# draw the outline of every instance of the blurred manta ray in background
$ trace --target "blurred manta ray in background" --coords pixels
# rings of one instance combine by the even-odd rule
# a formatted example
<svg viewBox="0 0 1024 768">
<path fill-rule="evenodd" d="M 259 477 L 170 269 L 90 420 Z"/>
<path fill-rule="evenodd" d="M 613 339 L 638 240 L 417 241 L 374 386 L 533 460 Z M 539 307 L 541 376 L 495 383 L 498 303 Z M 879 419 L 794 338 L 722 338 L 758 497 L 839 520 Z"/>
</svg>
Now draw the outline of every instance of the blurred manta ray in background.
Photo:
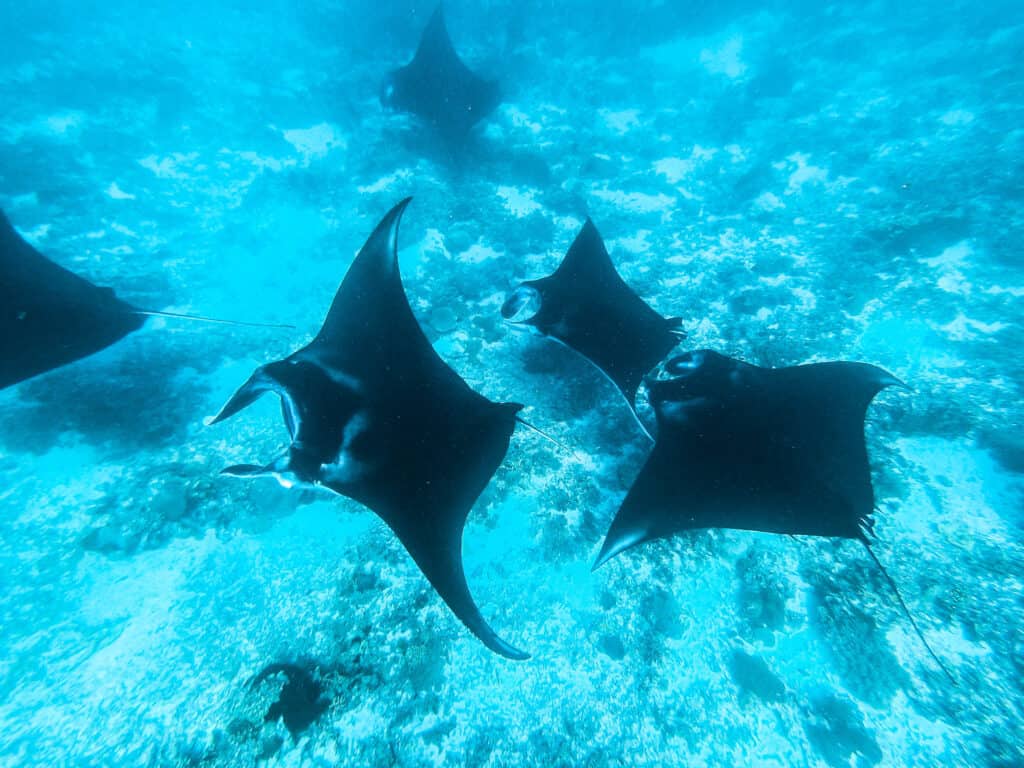
<svg viewBox="0 0 1024 768">
<path fill-rule="evenodd" d="M 113 289 L 99 286 L 49 260 L 20 236 L 0 210 L 0 390 L 96 353 L 142 327 L 147 315 L 249 326 L 287 328 L 292 326 L 241 322 L 139 308 L 118 298 Z"/>
<path fill-rule="evenodd" d="M 589 217 L 556 271 L 547 277 L 526 281 L 513 290 L 501 308 L 503 318 L 515 324 L 531 326 L 540 333 L 571 348 L 588 360 L 616 386 L 634 411 L 637 391 L 644 378 L 685 336 L 680 319 L 662 317 L 643 301 L 623 280 L 616 270 L 600 235 Z"/>
<path fill-rule="evenodd" d="M 462 141 L 476 123 L 492 112 L 501 101 L 500 89 L 496 81 L 486 80 L 473 73 L 460 59 L 453 46 L 445 24 L 442 5 L 438 4 L 423 32 L 417 52 L 409 64 L 390 73 L 382 84 L 381 101 L 385 107 L 413 113 L 430 125 L 445 142 L 452 144 Z"/>
<path fill-rule="evenodd" d="M 930 655 L 953 681 L 952 676 L 927 643 L 894 582 L 875 555 L 869 541 L 875 504 L 863 427 L 868 405 L 883 388 L 903 383 L 879 367 L 856 362 L 830 362 L 771 369 L 751 365 L 706 349 L 675 356 L 661 366 L 672 378 L 648 378 L 647 385 L 658 424 L 656 444 L 614 518 L 594 566 L 595 570 L 618 554 L 641 543 L 693 529 L 728 528 L 775 533 L 856 539 L 862 543 L 897 596 L 898 602 Z"/>
<path fill-rule="evenodd" d="M 229 467 L 223 473 L 245 477 L 273 475 L 284 485 L 322 486 L 366 505 L 385 521 L 456 616 L 490 649 L 513 660 L 529 656 L 502 640 L 485 622 L 467 587 L 461 556 L 463 530 L 469 511 L 505 456 L 521 404 L 492 402 L 476 392 L 436 354 L 413 315 L 402 284 L 397 257 L 397 233 L 408 198 L 394 207 L 380 222 L 354 260 L 338 290 L 321 330 L 311 343 L 282 360 L 260 366 L 210 423 L 219 422 L 239 412 L 267 392 L 278 393 L 292 444 L 268 466 L 244 465 Z"/>
</svg>

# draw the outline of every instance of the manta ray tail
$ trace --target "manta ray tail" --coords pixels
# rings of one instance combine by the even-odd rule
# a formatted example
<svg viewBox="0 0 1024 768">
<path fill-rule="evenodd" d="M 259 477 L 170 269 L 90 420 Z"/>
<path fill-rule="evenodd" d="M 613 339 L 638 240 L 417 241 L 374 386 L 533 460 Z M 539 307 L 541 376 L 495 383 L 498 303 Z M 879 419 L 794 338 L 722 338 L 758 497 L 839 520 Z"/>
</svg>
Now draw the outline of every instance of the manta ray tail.
<svg viewBox="0 0 1024 768">
<path fill-rule="evenodd" d="M 557 447 L 569 452 L 569 448 L 564 444 L 557 440 L 541 429 L 519 416 L 516 416 L 516 421 Z"/>
<path fill-rule="evenodd" d="M 163 317 L 218 324 L 224 324 L 237 326 L 271 328 L 278 329 L 295 329 L 296 326 L 288 324 L 281 324 L 265 323 L 218 318 L 165 311 L 136 309 L 130 313 L 144 316 Z"/>
<path fill-rule="evenodd" d="M 954 685 L 958 685 L 957 681 L 947 667 L 932 649 L 915 621 L 896 584 L 872 549 L 866 537 L 862 536 L 860 539 L 871 558 L 882 574 L 894 593 L 903 612 L 928 653 Z"/>
</svg>

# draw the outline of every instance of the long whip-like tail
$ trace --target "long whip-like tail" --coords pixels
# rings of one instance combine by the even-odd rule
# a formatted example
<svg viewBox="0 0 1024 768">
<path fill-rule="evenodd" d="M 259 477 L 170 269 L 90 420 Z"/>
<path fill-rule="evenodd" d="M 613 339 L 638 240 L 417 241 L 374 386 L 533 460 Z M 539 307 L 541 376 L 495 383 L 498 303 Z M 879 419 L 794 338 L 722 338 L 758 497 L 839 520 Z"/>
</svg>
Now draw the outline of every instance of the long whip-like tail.
<svg viewBox="0 0 1024 768">
<path fill-rule="evenodd" d="M 139 315 L 180 319 L 202 322 L 240 326 L 279 329 L 295 329 L 296 326 L 288 324 L 277 324 L 235 320 L 164 311 L 135 309 L 133 313 Z"/>
<path fill-rule="evenodd" d="M 516 416 L 516 421 L 534 432 L 552 444 L 568 452 L 571 452 L 568 447 L 528 421 L 519 416 Z"/>
<path fill-rule="evenodd" d="M 860 538 L 870 556 L 888 583 L 894 593 L 903 612 L 929 654 L 955 686 L 959 684 L 947 667 L 930 646 L 913 617 L 896 584 L 874 552 L 866 538 Z"/>
</svg>

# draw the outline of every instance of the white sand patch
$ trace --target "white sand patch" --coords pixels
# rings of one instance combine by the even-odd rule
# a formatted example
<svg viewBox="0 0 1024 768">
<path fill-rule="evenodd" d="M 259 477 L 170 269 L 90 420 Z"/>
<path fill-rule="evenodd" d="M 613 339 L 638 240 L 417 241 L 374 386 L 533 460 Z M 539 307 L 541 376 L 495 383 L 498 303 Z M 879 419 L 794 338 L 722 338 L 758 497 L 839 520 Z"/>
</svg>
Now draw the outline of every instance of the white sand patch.
<svg viewBox="0 0 1024 768">
<path fill-rule="evenodd" d="M 233 151 L 222 147 L 219 154 L 236 157 L 254 166 L 257 170 L 262 171 L 268 170 L 274 172 L 279 172 L 289 167 L 295 167 L 298 163 L 293 159 L 282 160 L 275 157 L 263 155 L 253 151 Z"/>
<path fill-rule="evenodd" d="M 933 328 L 942 332 L 950 339 L 956 341 L 966 341 L 975 339 L 981 336 L 994 334 L 1010 326 L 1001 322 L 986 323 L 970 318 L 961 312 L 955 319 L 945 325 L 931 324 Z"/>
<path fill-rule="evenodd" d="M 107 196 L 116 200 L 132 200 L 136 199 L 136 195 L 125 192 L 121 190 L 117 183 L 113 181 L 106 191 Z"/>
<path fill-rule="evenodd" d="M 709 73 L 716 74 L 722 74 L 734 80 L 740 77 L 746 72 L 747 67 L 740 58 L 743 45 L 742 37 L 734 36 L 726 41 L 722 46 L 716 49 L 705 49 L 701 51 L 700 60 Z"/>
<path fill-rule="evenodd" d="M 937 286 L 944 292 L 961 295 L 968 295 L 973 287 L 960 269 L 969 265 L 973 250 L 969 242 L 962 241 L 947 248 L 936 257 L 921 259 L 920 263 L 938 272 Z"/>
<path fill-rule="evenodd" d="M 495 249 L 479 241 L 472 245 L 458 256 L 458 260 L 465 263 L 478 264 L 501 257 L 502 252 Z"/>
<path fill-rule="evenodd" d="M 447 248 L 444 236 L 440 230 L 433 228 L 428 228 L 423 238 L 417 246 L 420 257 L 431 253 L 439 255 L 446 260 L 451 260 L 451 254 Z"/>
<path fill-rule="evenodd" d="M 583 222 L 576 218 L 571 216 L 565 216 L 563 217 L 554 217 L 554 223 L 560 228 L 569 231 L 574 231 L 579 230 L 582 226 Z"/>
<path fill-rule="evenodd" d="M 529 115 L 516 106 L 510 105 L 504 106 L 504 112 L 513 126 L 519 128 L 524 128 L 535 135 L 539 134 L 542 129 L 541 123 L 531 119 Z"/>
<path fill-rule="evenodd" d="M 965 240 L 947 248 L 937 257 L 921 259 L 921 263 L 929 267 L 944 268 L 949 268 L 958 267 L 966 265 L 970 256 L 974 254 L 969 242 Z"/>
<path fill-rule="evenodd" d="M 764 192 L 754 200 L 753 205 L 755 209 L 764 212 L 768 212 L 782 208 L 785 208 L 785 205 L 779 197 L 770 192 Z"/>
<path fill-rule="evenodd" d="M 736 144 L 729 144 L 724 147 L 724 150 L 729 154 L 731 162 L 738 163 L 746 161 L 747 157 L 745 150 L 740 146 Z"/>
<path fill-rule="evenodd" d="M 115 222 L 111 225 L 111 229 L 120 234 L 133 238 L 138 238 L 138 234 L 136 232 L 125 226 Z"/>
<path fill-rule="evenodd" d="M 689 175 L 696 169 L 697 165 L 714 157 L 717 152 L 715 148 L 706 148 L 696 144 L 692 150 L 689 158 L 669 157 L 656 161 L 653 165 L 654 169 L 657 174 L 665 176 L 667 181 L 672 184 L 676 184 Z"/>
<path fill-rule="evenodd" d="M 938 287 L 945 292 L 962 295 L 968 295 L 972 287 L 970 283 L 959 270 L 952 270 L 941 277 L 937 283 Z"/>
<path fill-rule="evenodd" d="M 652 233 L 648 230 L 640 230 L 634 236 L 621 238 L 609 242 L 610 247 L 609 250 L 624 250 L 636 254 L 644 254 L 650 250 L 650 246 L 648 239 Z"/>
<path fill-rule="evenodd" d="M 67 137 L 78 132 L 80 130 L 85 119 L 84 113 L 76 111 L 70 111 L 68 112 L 60 113 L 49 116 L 42 121 L 42 126 L 45 133 L 60 137 Z"/>
<path fill-rule="evenodd" d="M 797 152 L 785 158 L 788 162 L 797 166 L 795 170 L 791 172 L 787 184 L 787 194 L 799 192 L 805 184 L 823 184 L 827 181 L 828 172 L 825 168 L 808 164 L 809 156 L 803 153 Z"/>
<path fill-rule="evenodd" d="M 600 113 L 607 127 L 620 136 L 624 135 L 634 128 L 640 127 L 639 111 L 635 109 L 616 111 L 601 109 Z"/>
<path fill-rule="evenodd" d="M 976 116 L 970 111 L 959 109 L 955 109 L 947 112 L 939 117 L 939 122 L 948 126 L 964 126 L 973 122 Z"/>
<path fill-rule="evenodd" d="M 810 290 L 799 287 L 790 289 L 794 295 L 800 302 L 798 309 L 806 312 L 813 311 L 816 307 L 816 297 Z"/>
<path fill-rule="evenodd" d="M 503 200 L 507 209 L 515 218 L 522 218 L 542 210 L 542 206 L 534 200 L 539 191 L 532 189 L 524 189 L 508 186 L 499 186 L 496 191 L 497 195 Z"/>
<path fill-rule="evenodd" d="M 321 123 L 306 129 L 287 129 L 282 131 L 283 137 L 302 157 L 306 164 L 315 159 L 322 158 L 335 149 L 345 149 L 348 145 L 343 135 L 337 127 L 328 123 Z"/>
<path fill-rule="evenodd" d="M 636 192 L 629 193 L 619 190 L 600 189 L 591 191 L 594 196 L 613 205 L 622 210 L 637 213 L 667 212 L 674 206 L 676 199 L 662 193 L 655 195 Z"/>
<path fill-rule="evenodd" d="M 411 172 L 405 169 L 403 169 L 379 179 L 375 182 L 371 184 L 357 187 L 357 191 L 361 194 L 373 194 L 387 190 L 394 186 L 396 183 L 405 181 L 411 177 Z"/>
<path fill-rule="evenodd" d="M 1016 298 L 1024 297 L 1024 287 L 1007 287 L 996 285 L 987 289 L 985 292 L 991 295 L 1002 295 L 1006 294 Z"/>
<path fill-rule="evenodd" d="M 159 178 L 180 180 L 189 178 L 189 173 L 185 172 L 181 167 L 192 165 L 198 158 L 198 153 L 174 153 L 167 157 L 159 158 L 155 155 L 151 155 L 138 161 L 140 165 L 150 171 Z"/>
</svg>

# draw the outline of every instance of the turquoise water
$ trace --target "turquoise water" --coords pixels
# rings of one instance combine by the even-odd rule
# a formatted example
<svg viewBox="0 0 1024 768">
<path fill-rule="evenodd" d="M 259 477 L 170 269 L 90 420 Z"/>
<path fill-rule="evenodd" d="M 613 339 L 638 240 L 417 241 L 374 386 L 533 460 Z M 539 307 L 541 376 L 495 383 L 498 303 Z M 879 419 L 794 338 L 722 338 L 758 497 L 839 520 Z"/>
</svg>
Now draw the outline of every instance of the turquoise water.
<svg viewBox="0 0 1024 768">
<path fill-rule="evenodd" d="M 0 3 L 0 207 L 41 252 L 139 306 L 297 326 L 293 332 L 157 320 L 103 352 L 0 393 L 0 762 L 12 765 L 521 765 L 1012 766 L 1024 764 L 1024 529 L 1022 523 L 1024 320 L 1024 29 L 1016 3 L 750 4 L 447 2 L 454 44 L 476 70 L 500 79 L 505 100 L 452 155 L 412 117 L 381 110 L 381 78 L 409 60 L 433 3 L 207 3 Z M 844 358 L 879 364 L 913 388 L 882 393 L 868 412 L 867 439 L 878 506 L 875 547 L 956 686 L 935 667 L 860 545 L 715 529 L 640 547 L 590 574 L 602 537 L 650 447 L 612 386 L 570 351 L 507 326 L 498 311 L 510 287 L 554 269 L 588 214 L 597 222 L 620 274 L 660 314 L 682 316 L 689 348 L 711 348 L 765 367 Z M 516 664 L 489 653 L 450 613 L 385 526 L 369 510 L 341 497 L 218 476 L 225 465 L 272 458 L 288 440 L 277 404 L 268 397 L 222 425 L 204 425 L 256 366 L 282 357 L 313 336 L 350 261 L 380 216 L 411 193 L 400 237 L 402 272 L 412 308 L 439 354 L 485 396 L 528 404 L 525 416 L 568 447 L 563 451 L 523 429 L 468 519 L 463 550 L 469 586 L 491 626 L 533 658 Z M 330 707 L 298 736 L 265 715 L 284 681 L 249 682 L 274 662 L 314 669 Z"/>
</svg>

